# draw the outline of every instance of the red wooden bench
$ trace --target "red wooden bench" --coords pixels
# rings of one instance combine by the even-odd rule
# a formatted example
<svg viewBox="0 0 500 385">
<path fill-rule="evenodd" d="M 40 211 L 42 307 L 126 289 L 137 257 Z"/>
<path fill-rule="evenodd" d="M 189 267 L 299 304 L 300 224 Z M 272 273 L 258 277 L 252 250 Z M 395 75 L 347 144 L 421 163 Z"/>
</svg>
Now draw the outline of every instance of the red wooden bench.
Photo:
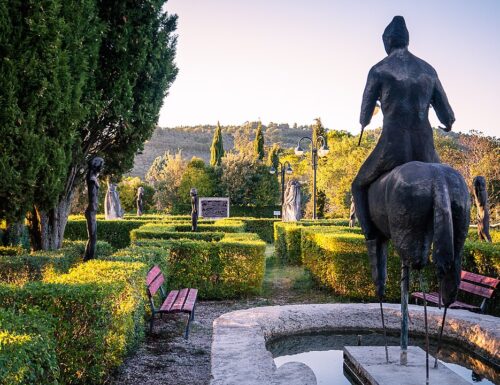
<svg viewBox="0 0 500 385">
<path fill-rule="evenodd" d="M 198 290 L 191 288 L 186 288 L 179 290 L 173 290 L 166 294 L 163 285 L 165 279 L 159 267 L 155 265 L 148 273 L 146 279 L 147 289 L 147 293 L 149 300 L 152 313 L 150 323 L 150 332 L 152 332 L 155 315 L 159 314 L 161 315 L 171 313 L 188 313 L 189 315 L 186 326 L 185 334 L 185 338 L 188 339 L 190 322 L 194 319 L 194 313 Z M 158 307 L 155 306 L 154 298 L 158 291 L 160 292 L 161 305 Z"/>
<path fill-rule="evenodd" d="M 478 306 L 459 301 L 456 301 L 450 305 L 450 308 L 461 309 L 466 309 L 472 311 L 484 313 L 486 306 L 487 300 L 492 297 L 500 281 L 499 279 L 497 279 L 481 275 L 465 271 L 461 271 L 461 282 L 459 288 L 459 292 L 461 291 L 473 294 L 483 298 L 481 304 Z M 437 292 L 425 293 L 426 300 L 431 303 L 438 304 L 440 299 Z M 423 292 L 417 292 L 412 294 L 417 304 L 419 299 L 423 300 Z M 442 300 L 441 302 L 440 306 L 443 306 Z"/>
</svg>

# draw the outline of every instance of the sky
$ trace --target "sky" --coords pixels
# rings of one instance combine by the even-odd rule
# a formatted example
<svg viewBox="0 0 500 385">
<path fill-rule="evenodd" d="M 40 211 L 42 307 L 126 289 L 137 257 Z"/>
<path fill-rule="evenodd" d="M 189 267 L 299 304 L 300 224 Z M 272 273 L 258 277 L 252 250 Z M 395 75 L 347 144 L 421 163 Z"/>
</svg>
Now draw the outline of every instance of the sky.
<svg viewBox="0 0 500 385">
<path fill-rule="evenodd" d="M 430 64 L 436 69 L 456 116 L 454 131 L 478 130 L 488 135 L 500 136 L 500 123 L 496 115 L 500 107 L 500 0 L 393 0 L 301 0 L 168 0 L 166 10 L 178 15 L 178 37 L 176 61 L 179 71 L 160 112 L 159 125 L 163 127 L 203 124 L 241 124 L 247 121 L 310 124 L 319 116 L 326 128 L 359 132 L 359 111 L 366 78 L 370 68 L 386 56 L 381 37 L 384 29 L 396 14 L 404 16 L 410 35 L 410 51 Z M 381 113 L 374 117 L 368 129 L 382 126 Z M 429 115 L 432 126 L 439 123 L 432 109 Z"/>
</svg>

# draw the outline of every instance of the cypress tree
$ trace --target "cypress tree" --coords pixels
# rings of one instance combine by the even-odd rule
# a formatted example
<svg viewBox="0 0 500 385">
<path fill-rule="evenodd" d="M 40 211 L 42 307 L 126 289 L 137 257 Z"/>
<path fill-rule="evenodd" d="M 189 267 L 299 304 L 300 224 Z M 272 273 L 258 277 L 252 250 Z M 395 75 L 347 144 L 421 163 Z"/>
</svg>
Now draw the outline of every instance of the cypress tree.
<svg viewBox="0 0 500 385">
<path fill-rule="evenodd" d="M 316 118 L 313 127 L 312 135 L 312 139 L 315 146 L 317 143 L 317 139 L 319 136 L 323 136 L 325 140 L 325 146 L 327 143 L 327 135 L 325 127 L 323 127 L 322 123 L 320 117 Z M 324 145 L 322 141 L 320 145 Z"/>
<path fill-rule="evenodd" d="M 265 156 L 264 143 L 264 138 L 262 130 L 262 125 L 260 121 L 259 122 L 257 128 L 256 135 L 254 141 L 254 158 L 257 160 L 263 160 Z"/>
<path fill-rule="evenodd" d="M 222 157 L 224 156 L 224 152 L 222 136 L 221 128 L 219 122 L 217 122 L 217 126 L 215 130 L 211 146 L 211 152 L 210 165 L 214 167 L 221 165 Z"/>
<path fill-rule="evenodd" d="M 269 166 L 273 166 L 277 171 L 279 167 L 279 153 L 281 150 L 278 144 L 276 143 L 275 142 L 269 151 L 268 158 L 268 164 Z"/>
<path fill-rule="evenodd" d="M 82 0 L 77 2 L 60 0 L 14 0 L 0 3 L 0 49 L 2 56 L 0 67 L 0 106 L 5 114 L 0 116 L 0 174 L 7 176 L 0 189 L 0 218 L 21 217 L 27 208 L 32 208 L 28 218 L 33 249 L 60 248 L 73 194 L 86 175 L 87 160 L 97 154 L 105 159 L 104 176 L 118 176 L 132 167 L 134 157 L 154 130 L 163 100 L 178 71 L 174 63 L 176 42 L 175 32 L 177 17 L 164 12 L 165 0 L 150 0 L 145 6 L 138 3 L 119 0 Z"/>
</svg>

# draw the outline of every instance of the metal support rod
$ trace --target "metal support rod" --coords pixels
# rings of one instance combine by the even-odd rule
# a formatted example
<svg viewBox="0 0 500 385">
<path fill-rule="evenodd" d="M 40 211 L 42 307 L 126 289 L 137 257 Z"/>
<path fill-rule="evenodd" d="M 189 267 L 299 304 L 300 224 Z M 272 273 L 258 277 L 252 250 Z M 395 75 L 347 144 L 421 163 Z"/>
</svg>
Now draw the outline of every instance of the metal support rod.
<svg viewBox="0 0 500 385">
<path fill-rule="evenodd" d="M 420 288 L 423 294 L 424 310 L 424 318 L 425 332 L 426 354 L 426 385 L 429 385 L 429 342 L 428 327 L 427 308 L 427 304 L 425 292 L 423 285 L 422 274 L 421 270 L 419 273 Z"/>
<path fill-rule="evenodd" d="M 401 282 L 401 332 L 400 345 L 401 349 L 400 356 L 400 365 L 407 365 L 408 334 L 408 306 L 409 284 L 409 267 L 404 265 L 402 261 L 401 274 L 402 277 Z"/>
<path fill-rule="evenodd" d="M 438 355 L 441 348 L 441 344 L 443 331 L 445 322 L 446 315 L 448 307 L 446 306 L 445 305 L 442 322 L 438 339 L 438 344 L 435 356 L 434 368 L 437 369 L 438 365 Z"/>
<path fill-rule="evenodd" d="M 285 169 L 281 163 L 280 162 L 281 168 L 281 212 L 283 213 L 284 198 L 285 190 Z"/>
<path fill-rule="evenodd" d="M 387 340 L 387 336 L 384 318 L 382 303 L 382 297 L 379 298 L 379 299 L 381 315 L 383 329 L 384 337 L 385 350 L 386 358 L 386 363 L 389 363 L 388 347 Z"/>
</svg>

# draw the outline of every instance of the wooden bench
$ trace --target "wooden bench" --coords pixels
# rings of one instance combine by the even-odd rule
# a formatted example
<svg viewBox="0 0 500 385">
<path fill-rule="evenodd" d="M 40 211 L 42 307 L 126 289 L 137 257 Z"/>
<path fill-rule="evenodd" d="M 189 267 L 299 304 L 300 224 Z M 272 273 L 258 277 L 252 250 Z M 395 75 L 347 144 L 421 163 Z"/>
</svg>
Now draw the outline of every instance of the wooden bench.
<svg viewBox="0 0 500 385">
<path fill-rule="evenodd" d="M 166 294 L 163 285 L 165 279 L 159 267 L 155 265 L 148 273 L 146 279 L 147 289 L 147 293 L 149 300 L 152 313 L 150 323 L 150 332 L 152 332 L 155 315 L 159 313 L 161 318 L 163 314 L 174 313 L 186 313 L 189 315 L 186 326 L 185 334 L 185 338 L 188 339 L 190 322 L 194 319 L 194 313 L 198 290 L 191 288 L 186 288 L 179 290 L 173 290 Z M 160 292 L 161 305 L 157 308 L 155 304 L 154 298 L 158 291 Z"/>
<path fill-rule="evenodd" d="M 481 275 L 465 271 L 461 271 L 461 280 L 459 288 L 459 292 L 461 291 L 479 296 L 483 298 L 481 304 L 478 306 L 459 301 L 456 301 L 450 305 L 450 308 L 459 309 L 465 309 L 477 312 L 484 313 L 486 306 L 487 300 L 492 297 L 500 281 L 499 279 L 497 279 Z M 425 293 L 426 300 L 431 303 L 438 304 L 440 300 L 439 293 L 435 292 L 430 293 Z M 423 292 L 417 292 L 412 294 L 417 304 L 419 299 L 423 300 Z M 443 306 L 442 300 L 440 305 Z"/>
</svg>

